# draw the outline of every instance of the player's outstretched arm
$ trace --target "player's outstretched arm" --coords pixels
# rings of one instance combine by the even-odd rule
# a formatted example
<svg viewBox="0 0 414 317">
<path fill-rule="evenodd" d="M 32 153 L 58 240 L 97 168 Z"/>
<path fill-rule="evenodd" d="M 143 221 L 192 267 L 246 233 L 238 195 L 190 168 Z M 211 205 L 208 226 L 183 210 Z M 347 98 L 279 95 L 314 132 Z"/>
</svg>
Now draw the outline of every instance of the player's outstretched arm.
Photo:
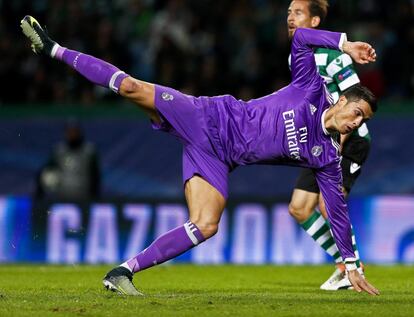
<svg viewBox="0 0 414 317">
<path fill-rule="evenodd" d="M 349 218 L 347 206 L 341 189 L 342 180 L 340 168 L 338 164 L 333 164 L 317 171 L 315 175 L 324 200 L 326 205 L 326 209 L 331 227 L 332 233 L 341 255 L 345 262 L 349 280 L 353 286 L 355 290 L 359 292 L 364 291 L 372 295 L 378 295 L 379 291 L 360 275 L 355 264 L 355 256 L 352 244 L 350 219 Z"/>
<path fill-rule="evenodd" d="M 323 84 L 323 80 L 318 73 L 315 61 L 313 48 L 318 47 L 324 47 L 326 48 L 340 50 L 344 40 L 346 39 L 346 35 L 343 33 L 339 33 L 321 30 L 302 28 L 296 28 L 292 41 L 291 50 L 291 61 L 292 83 L 295 86 L 299 88 L 308 88 L 317 81 L 318 87 Z"/>
<path fill-rule="evenodd" d="M 375 50 L 370 44 L 363 42 L 358 42 L 344 41 L 344 42 L 342 46 L 342 50 L 353 58 L 354 61 L 360 64 L 365 64 L 376 61 L 376 54 Z"/>
</svg>

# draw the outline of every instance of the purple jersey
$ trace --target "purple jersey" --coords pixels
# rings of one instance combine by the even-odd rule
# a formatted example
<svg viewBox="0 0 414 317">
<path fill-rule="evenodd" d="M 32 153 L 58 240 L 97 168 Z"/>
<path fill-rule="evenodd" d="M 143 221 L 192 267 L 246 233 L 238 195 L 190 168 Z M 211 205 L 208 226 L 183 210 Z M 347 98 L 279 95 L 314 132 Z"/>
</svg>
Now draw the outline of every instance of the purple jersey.
<svg viewBox="0 0 414 317">
<path fill-rule="evenodd" d="M 228 95 L 209 98 L 210 105 L 208 112 L 219 138 L 220 148 L 217 155 L 232 169 L 240 165 L 255 164 L 280 164 L 313 168 L 318 184 L 325 201 L 334 238 L 344 260 L 354 259 L 351 237 L 351 230 L 347 207 L 341 190 L 342 178 L 340 165 L 339 146 L 331 137 L 323 125 L 324 115 L 332 102 L 323 81 L 318 72 L 315 62 L 313 48 L 318 47 L 323 47 L 331 49 L 339 49 L 346 38 L 345 34 L 311 29 L 298 28 L 293 38 L 291 53 L 292 81 L 290 85 L 267 96 L 246 102 L 238 100 Z"/>
</svg>

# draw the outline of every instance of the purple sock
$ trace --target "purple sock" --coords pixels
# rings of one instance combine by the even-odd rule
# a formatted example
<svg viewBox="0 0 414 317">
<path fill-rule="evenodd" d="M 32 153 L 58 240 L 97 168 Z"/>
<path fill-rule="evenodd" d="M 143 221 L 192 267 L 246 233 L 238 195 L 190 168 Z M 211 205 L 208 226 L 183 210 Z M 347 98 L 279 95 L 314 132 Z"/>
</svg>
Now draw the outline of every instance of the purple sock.
<svg viewBox="0 0 414 317">
<path fill-rule="evenodd" d="M 118 93 L 122 80 L 129 76 L 114 66 L 104 61 L 89 55 L 62 47 L 58 46 L 51 54 L 57 59 L 63 61 L 89 80 L 93 83 L 101 86 L 109 88 L 115 92 Z"/>
<path fill-rule="evenodd" d="M 138 272 L 176 257 L 195 246 L 204 241 L 205 239 L 196 225 L 189 221 L 182 226 L 176 228 L 160 236 L 147 248 L 141 252 L 135 257 L 127 261 L 128 266 L 130 267 L 133 273 Z"/>
</svg>

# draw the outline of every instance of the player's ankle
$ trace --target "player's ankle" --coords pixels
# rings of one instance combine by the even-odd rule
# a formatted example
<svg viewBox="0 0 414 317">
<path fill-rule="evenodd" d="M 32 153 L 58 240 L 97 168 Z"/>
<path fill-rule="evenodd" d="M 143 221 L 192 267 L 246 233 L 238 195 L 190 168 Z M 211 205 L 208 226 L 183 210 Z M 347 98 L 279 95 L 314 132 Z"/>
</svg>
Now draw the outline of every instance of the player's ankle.
<svg viewBox="0 0 414 317">
<path fill-rule="evenodd" d="M 60 60 L 62 60 L 62 58 L 63 54 L 66 49 L 66 48 L 59 45 L 58 43 L 54 42 L 53 41 L 53 45 L 50 51 L 49 55 L 53 58 Z"/>
<path fill-rule="evenodd" d="M 336 263 L 336 265 L 337 269 L 341 271 L 342 272 L 346 271 L 345 270 L 345 264 L 341 262 L 340 262 Z"/>
<path fill-rule="evenodd" d="M 360 274 L 364 274 L 365 270 L 365 265 L 361 262 L 363 261 L 358 262 L 360 263 L 360 267 L 359 265 L 358 270 L 360 273 Z"/>
</svg>

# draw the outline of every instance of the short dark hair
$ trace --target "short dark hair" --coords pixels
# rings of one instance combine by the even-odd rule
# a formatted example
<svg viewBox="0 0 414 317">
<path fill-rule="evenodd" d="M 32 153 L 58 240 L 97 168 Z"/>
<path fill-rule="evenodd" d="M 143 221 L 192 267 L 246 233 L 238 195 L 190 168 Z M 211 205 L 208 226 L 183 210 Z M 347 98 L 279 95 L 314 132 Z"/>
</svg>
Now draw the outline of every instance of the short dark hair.
<svg viewBox="0 0 414 317">
<path fill-rule="evenodd" d="M 329 4 L 328 5 L 328 0 L 308 0 L 310 16 L 312 17 L 317 16 L 320 18 L 320 25 L 324 21 L 326 17 L 328 12 L 328 8 Z"/>
<path fill-rule="evenodd" d="M 348 102 L 351 101 L 356 101 L 354 102 L 361 100 L 361 99 L 365 101 L 370 105 L 371 109 L 374 113 L 377 111 L 377 100 L 374 94 L 366 87 L 359 84 L 352 86 L 343 92 L 342 95 L 343 95 L 347 98 Z"/>
</svg>

